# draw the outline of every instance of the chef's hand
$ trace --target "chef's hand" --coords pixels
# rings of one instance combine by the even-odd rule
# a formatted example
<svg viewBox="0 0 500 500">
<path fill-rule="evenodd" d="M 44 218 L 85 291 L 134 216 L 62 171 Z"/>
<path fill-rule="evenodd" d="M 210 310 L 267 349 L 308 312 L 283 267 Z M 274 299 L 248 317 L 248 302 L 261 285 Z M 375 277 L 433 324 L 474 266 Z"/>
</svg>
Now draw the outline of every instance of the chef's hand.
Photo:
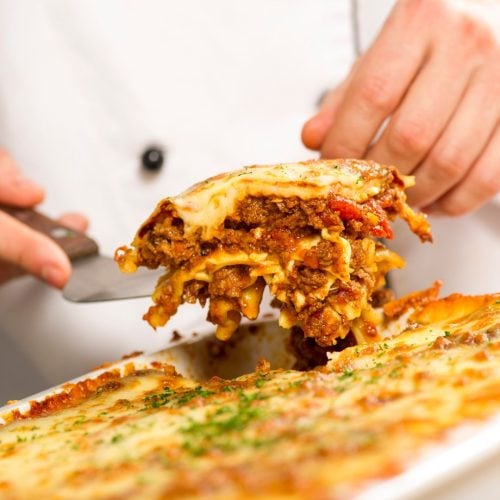
<svg viewBox="0 0 500 500">
<path fill-rule="evenodd" d="M 329 93 L 323 101 L 319 113 L 305 124 L 302 133 L 303 142 L 309 148 L 320 151 L 323 158 L 365 158 L 398 166 L 402 172 L 415 175 L 417 185 L 408 192 L 410 203 L 435 214 L 461 215 L 474 210 L 500 191 L 500 45 L 492 27 L 484 20 L 456 7 L 457 3 L 443 0 L 399 0 L 373 45 L 360 57 L 343 83 Z M 387 125 L 378 138 L 376 133 L 387 118 Z"/>
<path fill-rule="evenodd" d="M 25 272 L 30 273 L 43 280 L 55 287 L 62 288 L 68 279 L 71 272 L 71 265 L 67 256 L 56 243 L 49 238 L 23 224 L 0 210 L 0 283 L 4 282 Z M 4 150 L 0 150 L 0 204 L 19 207 L 32 207 L 43 201 L 44 193 L 41 187 L 23 176 L 13 160 Z M 86 219 L 77 214 L 68 214 L 59 219 L 61 223 L 74 229 L 82 231 L 86 229 L 87 223 Z"/>
</svg>

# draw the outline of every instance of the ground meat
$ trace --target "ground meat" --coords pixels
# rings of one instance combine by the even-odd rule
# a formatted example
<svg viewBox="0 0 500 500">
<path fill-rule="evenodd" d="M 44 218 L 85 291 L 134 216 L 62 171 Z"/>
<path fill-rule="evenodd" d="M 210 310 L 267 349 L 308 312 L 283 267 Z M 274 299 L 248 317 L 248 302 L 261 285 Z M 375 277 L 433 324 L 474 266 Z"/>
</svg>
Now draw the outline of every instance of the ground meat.
<svg viewBox="0 0 500 500">
<path fill-rule="evenodd" d="M 249 271 L 248 266 L 239 265 L 237 266 L 230 266 L 217 270 L 213 275 L 212 281 L 208 284 L 208 291 L 211 296 L 224 296 L 232 298 L 239 298 L 241 295 L 241 291 L 246 288 L 252 283 L 252 279 L 249 275 Z"/>
<path fill-rule="evenodd" d="M 286 254 L 295 250 L 299 242 L 302 238 L 310 236 L 314 234 L 310 228 L 297 228 L 293 230 L 286 228 L 274 228 L 274 229 L 267 231 L 260 241 L 260 247 L 263 252 L 276 254 L 281 256 L 281 254 L 285 253 L 284 258 L 288 261 L 290 256 Z"/>
<path fill-rule="evenodd" d="M 315 248 L 318 258 L 319 265 L 323 268 L 326 267 L 331 266 L 338 260 L 342 253 L 342 250 L 339 245 L 334 245 L 333 243 L 322 240 Z"/>
<path fill-rule="evenodd" d="M 195 258 L 201 254 L 199 239 L 199 231 L 189 239 L 184 238 L 183 222 L 172 210 L 166 210 L 165 213 L 160 212 L 146 227 L 148 230 L 145 235 L 145 240 L 143 244 L 140 248 L 138 264 L 146 266 L 150 268 L 155 268 L 161 265 L 177 267 L 183 263 Z M 141 232 L 146 229 L 142 227 Z"/>
<path fill-rule="evenodd" d="M 327 211 L 327 203 L 325 199 L 317 199 L 315 200 L 301 201 L 301 208 L 307 216 L 309 225 L 317 229 L 320 229 L 326 226 L 332 228 L 336 227 L 339 233 L 344 229 L 344 227 L 340 218 L 337 214 L 333 215 Z"/>
<path fill-rule="evenodd" d="M 305 200 L 294 198 L 275 200 L 268 198 L 247 197 L 240 202 L 234 214 L 223 222 L 225 229 L 219 237 L 209 241 L 201 241 L 199 231 L 188 238 L 184 237 L 183 222 L 171 207 L 167 207 L 140 231 L 147 237 L 140 250 L 140 264 L 153 268 L 159 265 L 178 267 L 202 255 L 205 256 L 222 246 L 229 251 L 236 251 L 242 248 L 248 250 L 280 253 L 293 250 L 293 245 L 301 238 L 319 233 L 321 229 L 326 228 L 331 232 L 337 232 L 353 240 L 368 235 L 374 228 L 372 218 L 367 217 L 375 211 L 383 217 L 385 212 L 374 202 L 365 205 L 357 205 L 337 198 Z M 318 264 L 309 267 L 323 267 L 332 264 L 337 258 L 342 249 L 323 241 L 316 247 L 316 255 L 309 254 L 309 261 L 317 260 Z M 262 238 L 255 238 L 251 230 L 257 228 L 266 228 Z M 339 215 L 338 208 L 346 205 L 349 209 L 343 208 Z M 346 218 L 359 213 L 354 219 Z M 342 220 L 341 215 L 346 219 Z"/>
<path fill-rule="evenodd" d="M 327 300 L 333 308 L 336 303 L 341 304 L 346 304 L 352 302 L 358 302 L 361 296 L 363 286 L 355 280 L 352 280 L 348 283 L 342 283 L 335 294 L 331 294 L 327 299 Z"/>
<path fill-rule="evenodd" d="M 295 285 L 306 295 L 312 291 L 323 286 L 327 283 L 327 276 L 325 272 L 320 270 L 313 269 L 303 266 L 298 268 L 295 276 Z"/>
<path fill-rule="evenodd" d="M 356 237 L 369 234 L 375 237 L 392 237 L 392 232 L 388 222 L 388 211 L 383 208 L 375 198 L 361 204 L 333 195 L 326 199 L 301 200 L 297 198 L 289 198 L 282 200 L 275 200 L 267 198 L 248 197 L 239 203 L 236 213 L 231 216 L 230 220 L 234 223 L 244 223 L 248 228 L 255 227 L 285 227 L 289 229 L 302 228 L 307 226 L 317 230 L 324 228 Z M 395 189 L 389 189 L 382 201 L 386 207 L 391 201 L 395 201 L 398 195 Z M 394 210 L 389 212 L 392 219 L 395 214 Z"/>
<path fill-rule="evenodd" d="M 325 217 L 327 209 L 326 201 L 323 199 L 309 200 L 305 201 L 298 198 L 291 198 L 280 200 L 274 200 L 267 198 L 248 197 L 240 202 L 234 215 L 230 216 L 232 221 L 241 221 L 249 227 L 265 227 L 269 228 L 280 227 L 291 229 L 302 228 L 308 226 L 316 229 L 320 229 L 326 227 L 338 229 L 340 232 L 343 228 L 343 224 L 338 215 L 330 211 L 327 221 Z"/>
<path fill-rule="evenodd" d="M 238 251 L 243 248 L 248 251 L 252 251 L 260 249 L 262 243 L 256 240 L 254 235 L 246 229 L 225 229 L 223 234 L 220 238 L 212 242 L 213 248 L 222 248 L 226 251 L 230 252 L 234 251 Z"/>
<path fill-rule="evenodd" d="M 334 344 L 337 338 L 345 335 L 349 330 L 346 318 L 335 312 L 334 308 L 327 307 L 322 303 L 317 304 L 298 313 L 297 317 L 306 337 L 313 337 L 320 346 L 330 346 Z"/>
<path fill-rule="evenodd" d="M 244 251 L 275 256 L 287 276 L 279 290 L 274 289 L 272 293 L 283 293 L 287 300 L 281 306 L 291 320 L 291 324 L 300 325 L 306 337 L 313 337 L 319 345 L 330 346 L 349 332 L 349 321 L 335 309 L 357 303 L 365 296 L 370 296 L 376 283 L 380 283 L 380 272 L 367 264 L 368 254 L 374 248 L 365 242 L 372 232 L 385 232 L 387 218 L 384 210 L 373 201 L 362 204 L 332 196 L 325 199 L 302 200 L 298 198 L 277 199 L 270 197 L 247 197 L 238 204 L 235 212 L 224 220 L 224 229 L 209 241 L 202 241 L 201 227 L 188 238 L 184 234 L 183 223 L 172 208 L 167 207 L 155 217 L 140 250 L 142 261 L 151 267 L 161 264 L 172 268 L 172 281 L 177 268 L 188 269 L 219 250 L 229 253 Z M 182 296 L 177 301 L 194 303 L 198 299 L 203 306 L 210 299 L 209 320 L 223 327 L 226 337 L 231 334 L 228 324 L 237 325 L 244 306 L 241 300 L 243 291 L 254 282 L 247 265 L 234 265 L 221 268 L 214 272 L 209 283 L 193 280 L 185 284 Z M 340 265 L 344 250 L 342 244 L 323 239 L 307 251 L 299 250 L 299 244 L 306 238 L 319 238 L 323 229 L 346 238 L 351 245 L 350 280 L 347 284 L 339 279 L 333 284 L 327 297 L 323 300 L 313 293 L 328 284 L 329 272 L 341 274 Z M 162 318 L 170 316 L 178 305 L 173 299 L 173 291 L 165 290 L 162 299 Z M 305 297 L 296 311 L 294 305 L 298 289 Z M 295 266 L 289 265 L 293 255 L 298 255 Z M 390 203 L 390 196 L 384 199 L 384 203 Z"/>
<path fill-rule="evenodd" d="M 307 216 L 301 208 L 298 200 L 294 199 L 288 199 L 277 203 L 276 205 L 279 211 L 279 216 L 273 221 L 276 227 L 280 227 L 292 229 L 299 228 L 303 228 L 310 225 Z"/>
<path fill-rule="evenodd" d="M 340 260 L 343 254 L 343 249 L 341 245 L 330 242 L 331 241 L 322 240 L 315 246 L 307 250 L 303 258 L 304 264 L 309 267 L 315 269 L 323 269 L 327 267 L 331 267 L 333 271 L 339 273 L 338 267 L 341 262 Z"/>
<path fill-rule="evenodd" d="M 188 282 L 184 285 L 183 298 L 185 302 L 194 304 L 198 300 L 201 305 L 204 307 L 209 296 L 207 282 L 197 280 L 193 280 Z"/>
<path fill-rule="evenodd" d="M 350 264 L 353 269 L 359 268 L 364 262 L 364 259 L 363 240 L 351 240 L 350 238 L 351 254 Z"/>
<path fill-rule="evenodd" d="M 236 220 L 241 221 L 249 227 L 263 226 L 267 224 L 268 219 L 270 216 L 270 208 L 268 203 L 266 203 L 266 199 L 253 197 L 248 197 L 239 204 L 236 216 Z"/>
</svg>

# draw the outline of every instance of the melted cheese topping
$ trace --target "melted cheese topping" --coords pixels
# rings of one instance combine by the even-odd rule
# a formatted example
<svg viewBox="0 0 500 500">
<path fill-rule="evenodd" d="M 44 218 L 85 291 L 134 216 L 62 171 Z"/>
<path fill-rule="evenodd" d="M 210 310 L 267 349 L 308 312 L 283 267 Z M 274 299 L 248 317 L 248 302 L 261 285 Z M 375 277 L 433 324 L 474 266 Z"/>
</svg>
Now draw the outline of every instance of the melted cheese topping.
<svg viewBox="0 0 500 500">
<path fill-rule="evenodd" d="M 35 415 L 13 420 L 0 430 L 0 496 L 4 498 L 193 498 L 205 495 L 214 498 L 315 498 L 351 496 L 373 481 L 395 475 L 410 464 L 426 446 L 443 439 L 446 432 L 472 420 L 484 419 L 500 411 L 500 294 L 491 296 L 473 297 L 453 296 L 424 306 L 410 316 L 407 329 L 394 338 L 332 354 L 328 366 L 308 372 L 272 370 L 262 365 L 256 373 L 230 380 L 214 379 L 202 385 L 178 376 L 167 367 L 132 374 L 121 379 L 110 377 L 99 389 L 76 399 L 56 397 L 36 407 Z"/>
<path fill-rule="evenodd" d="M 227 216 L 233 213 L 238 202 L 248 196 L 289 198 L 296 197 L 305 200 L 325 197 L 332 192 L 339 196 L 360 203 L 364 202 L 380 193 L 390 171 L 387 167 L 364 161 L 348 160 L 323 160 L 265 166 L 259 165 L 247 167 L 241 170 L 221 174 L 197 184 L 178 196 L 166 199 L 172 203 L 183 222 L 186 236 L 201 227 L 203 239 L 209 240 Z M 414 178 L 410 176 L 399 176 L 405 188 L 414 186 Z M 366 176 L 373 168 L 377 175 Z M 159 203 L 156 212 L 160 211 L 163 202 Z"/>
</svg>

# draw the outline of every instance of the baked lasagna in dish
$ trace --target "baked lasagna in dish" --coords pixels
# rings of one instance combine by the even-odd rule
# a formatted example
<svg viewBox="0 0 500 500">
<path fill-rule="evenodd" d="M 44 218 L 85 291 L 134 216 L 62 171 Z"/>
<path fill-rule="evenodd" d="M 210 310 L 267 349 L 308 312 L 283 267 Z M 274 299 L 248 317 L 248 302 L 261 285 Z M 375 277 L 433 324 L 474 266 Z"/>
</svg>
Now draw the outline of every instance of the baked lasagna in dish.
<svg viewBox="0 0 500 500">
<path fill-rule="evenodd" d="M 57 498 L 64 499 L 148 499 L 199 498 L 222 499 L 274 498 L 287 499 L 351 498 L 380 481 L 396 476 L 420 460 L 424 461 L 439 443 L 449 447 L 452 430 L 477 430 L 480 422 L 500 412 L 500 294 L 472 297 L 456 295 L 408 310 L 409 317 L 394 337 L 332 353 L 326 366 L 306 372 L 270 368 L 268 363 L 260 362 L 255 372 L 232 379 L 212 378 L 202 382 L 182 377 L 173 367 L 156 361 L 147 369 L 136 370 L 133 358 L 126 361 L 123 374 L 113 367 L 96 378 L 65 385 L 46 399 L 32 402 L 27 411 L 0 411 L 6 425 L 0 425 L 0 498 L 13 499 Z"/>
<path fill-rule="evenodd" d="M 118 249 L 116 257 L 123 272 L 133 272 L 138 266 L 165 267 L 165 274 L 160 280 L 153 294 L 154 304 L 144 317 L 155 328 L 165 324 L 183 302 L 208 304 L 208 320 L 217 325 L 216 334 L 220 339 L 228 339 L 239 325 L 242 315 L 252 320 L 257 317 L 264 288 L 268 287 L 280 312 L 279 324 L 284 328 L 299 327 L 306 337 L 312 337 L 320 346 L 331 346 L 351 332 L 358 343 L 380 339 L 377 329 L 382 314 L 374 309 L 384 287 L 386 272 L 404 265 L 402 258 L 386 248 L 380 239 L 393 237 L 389 222 L 400 215 L 423 242 L 431 239 L 430 229 L 424 215 L 415 213 L 406 203 L 404 190 L 413 184 L 413 177 L 401 176 L 394 167 L 358 160 L 320 160 L 299 163 L 249 167 L 211 178 L 194 186 L 180 195 L 162 200 L 139 230 L 131 246 Z"/>
</svg>

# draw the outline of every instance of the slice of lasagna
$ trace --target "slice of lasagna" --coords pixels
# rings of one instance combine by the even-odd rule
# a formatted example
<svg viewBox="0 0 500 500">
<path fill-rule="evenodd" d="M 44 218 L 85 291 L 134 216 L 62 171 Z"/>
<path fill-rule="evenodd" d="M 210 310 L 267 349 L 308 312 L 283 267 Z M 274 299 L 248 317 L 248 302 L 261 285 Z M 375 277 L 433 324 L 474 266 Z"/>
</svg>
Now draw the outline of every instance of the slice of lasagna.
<svg viewBox="0 0 500 500">
<path fill-rule="evenodd" d="M 280 311 L 280 326 L 287 328 L 297 326 L 323 346 L 333 345 L 352 331 L 357 341 L 376 340 L 380 315 L 374 311 L 372 298 L 384 288 L 386 272 L 404 265 L 402 258 L 386 248 L 379 238 L 393 238 L 389 222 L 399 214 L 422 241 L 431 240 L 429 225 L 423 215 L 414 213 L 406 203 L 404 189 L 413 184 L 413 178 L 400 175 L 394 167 L 358 160 L 323 160 L 267 166 L 253 166 L 214 177 L 196 185 L 178 196 L 164 199 L 140 228 L 130 248 L 124 247 L 117 250 L 116 258 L 123 272 L 134 272 L 139 265 L 154 268 L 164 266 L 166 271 L 153 294 L 154 304 L 143 317 L 155 328 L 165 324 L 182 303 L 209 302 L 208 320 L 217 325 L 216 334 L 221 339 L 228 339 L 239 325 L 242 315 L 252 320 L 257 317 L 264 289 L 267 285 Z"/>
</svg>

